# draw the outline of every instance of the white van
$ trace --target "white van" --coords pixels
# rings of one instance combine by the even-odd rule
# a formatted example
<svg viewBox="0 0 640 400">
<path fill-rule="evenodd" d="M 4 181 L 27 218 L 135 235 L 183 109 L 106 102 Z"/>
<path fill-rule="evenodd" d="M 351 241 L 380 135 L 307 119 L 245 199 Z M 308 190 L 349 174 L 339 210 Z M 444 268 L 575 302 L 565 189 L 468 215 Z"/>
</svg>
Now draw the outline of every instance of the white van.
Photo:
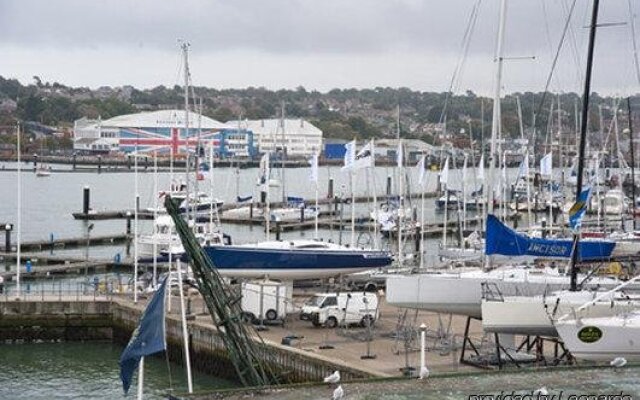
<svg viewBox="0 0 640 400">
<path fill-rule="evenodd" d="M 344 292 L 342 293 L 318 293 L 308 300 L 302 308 L 300 316 L 301 320 L 309 320 L 316 326 L 325 326 L 330 328 L 334 328 L 339 325 L 360 324 L 365 327 L 369 321 L 372 325 L 379 316 L 378 307 L 378 299 L 375 293 L 357 292 Z"/>
</svg>

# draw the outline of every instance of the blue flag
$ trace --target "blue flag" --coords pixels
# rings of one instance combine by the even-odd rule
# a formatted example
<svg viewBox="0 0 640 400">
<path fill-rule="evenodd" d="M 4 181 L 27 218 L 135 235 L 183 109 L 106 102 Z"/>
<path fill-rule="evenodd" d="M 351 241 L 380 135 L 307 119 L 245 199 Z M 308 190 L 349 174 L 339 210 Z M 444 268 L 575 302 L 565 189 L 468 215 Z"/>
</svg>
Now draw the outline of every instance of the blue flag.
<svg viewBox="0 0 640 400">
<path fill-rule="evenodd" d="M 571 229 L 576 230 L 580 228 L 582 219 L 587 209 L 587 207 L 590 197 L 591 191 L 591 187 L 587 187 L 582 190 L 577 199 L 569 211 L 569 224 Z"/>
<path fill-rule="evenodd" d="M 133 333 L 131 338 L 127 346 L 121 355 L 119 364 L 120 366 L 120 375 L 122 382 L 125 395 L 130 388 L 132 375 L 137 368 L 141 357 L 153 354 L 162 351 L 166 349 L 165 326 L 165 298 L 166 286 L 168 279 L 168 275 L 162 283 L 147 306 L 141 318 L 138 326 Z"/>
</svg>

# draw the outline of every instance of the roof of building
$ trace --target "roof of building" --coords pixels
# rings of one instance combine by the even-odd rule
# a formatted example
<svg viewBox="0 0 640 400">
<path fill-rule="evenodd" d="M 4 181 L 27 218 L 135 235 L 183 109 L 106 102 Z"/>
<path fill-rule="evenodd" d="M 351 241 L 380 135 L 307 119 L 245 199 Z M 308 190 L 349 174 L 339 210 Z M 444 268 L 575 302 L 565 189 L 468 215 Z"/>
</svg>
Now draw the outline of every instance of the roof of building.
<svg viewBox="0 0 640 400">
<path fill-rule="evenodd" d="M 244 120 L 240 122 L 240 127 L 254 132 L 254 134 L 281 134 L 281 119 L 263 119 L 259 120 Z M 307 135 L 311 134 L 318 135 L 322 135 L 322 131 L 311 123 L 303 119 L 284 119 L 284 130 L 286 135 L 296 135 L 303 134 Z M 227 124 L 237 128 L 238 125 L 238 121 L 228 121 Z"/>
<path fill-rule="evenodd" d="M 102 121 L 102 127 L 120 127 L 124 128 L 131 127 L 159 128 L 174 127 L 183 127 L 185 124 L 184 118 L 185 114 L 184 110 L 170 109 L 172 110 L 163 110 L 123 115 L 118 116 Z M 190 111 L 189 116 L 189 126 L 192 130 L 200 127 L 204 129 L 232 129 L 235 127 L 220 122 L 208 117 Z"/>
</svg>

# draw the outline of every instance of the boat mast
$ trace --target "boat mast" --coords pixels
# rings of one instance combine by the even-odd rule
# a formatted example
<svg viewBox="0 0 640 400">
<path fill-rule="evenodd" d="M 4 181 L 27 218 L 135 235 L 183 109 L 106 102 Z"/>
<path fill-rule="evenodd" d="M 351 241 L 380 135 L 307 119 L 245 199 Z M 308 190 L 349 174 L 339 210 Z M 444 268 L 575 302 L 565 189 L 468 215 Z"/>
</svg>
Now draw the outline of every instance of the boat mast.
<svg viewBox="0 0 640 400">
<path fill-rule="evenodd" d="M 501 0 L 498 34 L 496 48 L 496 53 L 494 61 L 495 65 L 495 76 L 494 87 L 493 110 L 489 162 L 489 167 L 487 185 L 487 209 L 486 213 L 492 214 L 494 211 L 494 189 L 495 167 L 496 143 L 501 131 L 500 125 L 501 113 L 500 107 L 501 87 L 501 83 L 503 64 L 503 50 L 507 0 Z"/>
<path fill-rule="evenodd" d="M 285 157 L 286 153 L 285 136 L 285 105 L 284 100 L 281 103 L 281 116 L 280 120 L 281 138 L 281 151 L 280 155 L 281 159 L 281 171 L 280 178 L 281 176 L 282 196 L 283 207 L 287 203 L 285 183 Z"/>
<path fill-rule="evenodd" d="M 499 19 L 499 24 L 494 63 L 495 63 L 495 71 L 494 92 L 492 122 L 489 161 L 489 166 L 487 184 L 487 205 L 484 212 L 484 220 L 486 224 L 488 214 L 493 214 L 494 210 L 494 186 L 496 146 L 497 139 L 500 134 L 500 126 L 501 112 L 500 108 L 501 86 L 501 81 L 503 65 L 503 53 L 504 35 L 507 6 L 507 0 L 501 0 Z M 487 258 L 487 265 L 491 267 L 491 259 Z"/>
<path fill-rule="evenodd" d="M 22 226 L 21 219 L 22 212 L 21 195 L 22 191 L 21 172 L 21 128 L 19 120 L 17 126 L 17 183 L 18 188 L 17 193 L 17 232 L 16 261 L 16 293 L 19 300 L 21 293 L 21 281 L 20 277 L 21 261 L 21 230 Z M 6 252 L 10 252 L 10 249 L 6 249 Z"/>
<path fill-rule="evenodd" d="M 593 4 L 589 38 L 587 60 L 585 80 L 583 95 L 582 108 L 580 138 L 578 160 L 577 180 L 576 191 L 576 203 L 582 191 L 584 162 L 586 144 L 586 134 L 588 121 L 589 101 L 592 71 L 593 57 L 598 16 L 599 4 L 599 0 L 593 0 Z M 578 257 L 580 235 L 578 231 L 574 231 L 573 248 L 571 263 L 570 291 L 577 291 L 577 276 L 578 270 L 576 266 L 579 256 Z"/>
<path fill-rule="evenodd" d="M 189 164 L 190 160 L 189 149 L 189 82 L 188 51 L 189 43 L 183 41 L 182 46 L 184 57 L 184 75 L 185 119 L 185 135 L 186 157 L 186 195 L 185 200 L 186 218 L 188 222 L 189 216 Z M 176 268 L 177 266 L 180 299 L 181 307 L 181 316 L 183 340 L 184 353 L 187 376 L 188 393 L 193 393 L 193 388 L 189 348 L 189 339 L 186 320 L 182 276 L 182 267 L 178 258 Z M 197 205 L 194 202 L 194 207 Z"/>
<path fill-rule="evenodd" d="M 185 137 L 186 159 L 185 167 L 186 183 L 185 212 L 186 210 L 187 222 L 189 219 L 189 209 L 190 205 L 189 192 L 189 179 L 190 165 L 189 142 L 189 77 L 188 54 L 188 50 L 189 44 L 186 42 L 182 42 L 182 47 L 184 59 L 184 92 L 185 108 L 184 112 L 185 126 Z"/>
<path fill-rule="evenodd" d="M 630 142 L 631 169 L 632 185 L 632 196 L 633 218 L 632 216 L 633 224 L 633 228 L 635 232 L 636 228 L 636 193 L 635 170 L 634 140 L 633 133 L 632 114 L 631 110 L 630 97 L 627 98 L 628 120 L 628 126 Z"/>
</svg>

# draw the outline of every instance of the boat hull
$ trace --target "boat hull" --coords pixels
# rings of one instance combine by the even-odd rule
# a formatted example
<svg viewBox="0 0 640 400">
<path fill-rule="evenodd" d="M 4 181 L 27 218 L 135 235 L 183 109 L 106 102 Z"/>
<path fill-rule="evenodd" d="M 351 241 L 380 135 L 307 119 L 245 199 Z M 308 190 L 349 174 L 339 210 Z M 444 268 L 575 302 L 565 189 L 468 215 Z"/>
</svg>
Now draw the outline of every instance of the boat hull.
<svg viewBox="0 0 640 400">
<path fill-rule="evenodd" d="M 640 361 L 640 317 L 635 313 L 631 318 L 627 319 L 623 316 L 608 318 L 595 318 L 583 319 L 579 321 L 573 320 L 556 323 L 558 332 L 564 343 L 574 357 L 581 360 L 598 361 L 605 361 L 609 362 L 618 357 L 623 357 L 628 361 Z M 585 340 L 585 331 L 587 334 L 590 328 L 597 328 L 599 339 L 592 340 L 596 338 L 591 334 L 591 340 Z"/>
<path fill-rule="evenodd" d="M 276 279 L 303 279 L 322 278 L 353 273 L 386 266 L 392 262 L 389 253 L 377 251 L 334 251 L 336 250 L 326 251 L 291 249 L 277 249 L 240 246 L 207 246 L 203 249 L 214 265 L 222 275 L 241 278 L 259 278 L 267 276 Z"/>
<path fill-rule="evenodd" d="M 573 301 L 564 301 L 560 300 L 556 306 L 557 297 L 553 296 L 545 301 L 541 297 L 535 298 L 515 298 L 507 299 L 503 302 L 495 301 L 482 301 L 483 329 L 487 332 L 510 334 L 521 334 L 525 335 L 557 337 L 558 333 L 552 320 L 573 312 L 576 309 L 589 300 Z M 611 302 L 601 302 L 593 305 L 581 312 L 581 317 L 603 317 L 612 316 L 618 313 L 633 310 L 639 305 L 616 302 L 612 308 Z"/>
</svg>

